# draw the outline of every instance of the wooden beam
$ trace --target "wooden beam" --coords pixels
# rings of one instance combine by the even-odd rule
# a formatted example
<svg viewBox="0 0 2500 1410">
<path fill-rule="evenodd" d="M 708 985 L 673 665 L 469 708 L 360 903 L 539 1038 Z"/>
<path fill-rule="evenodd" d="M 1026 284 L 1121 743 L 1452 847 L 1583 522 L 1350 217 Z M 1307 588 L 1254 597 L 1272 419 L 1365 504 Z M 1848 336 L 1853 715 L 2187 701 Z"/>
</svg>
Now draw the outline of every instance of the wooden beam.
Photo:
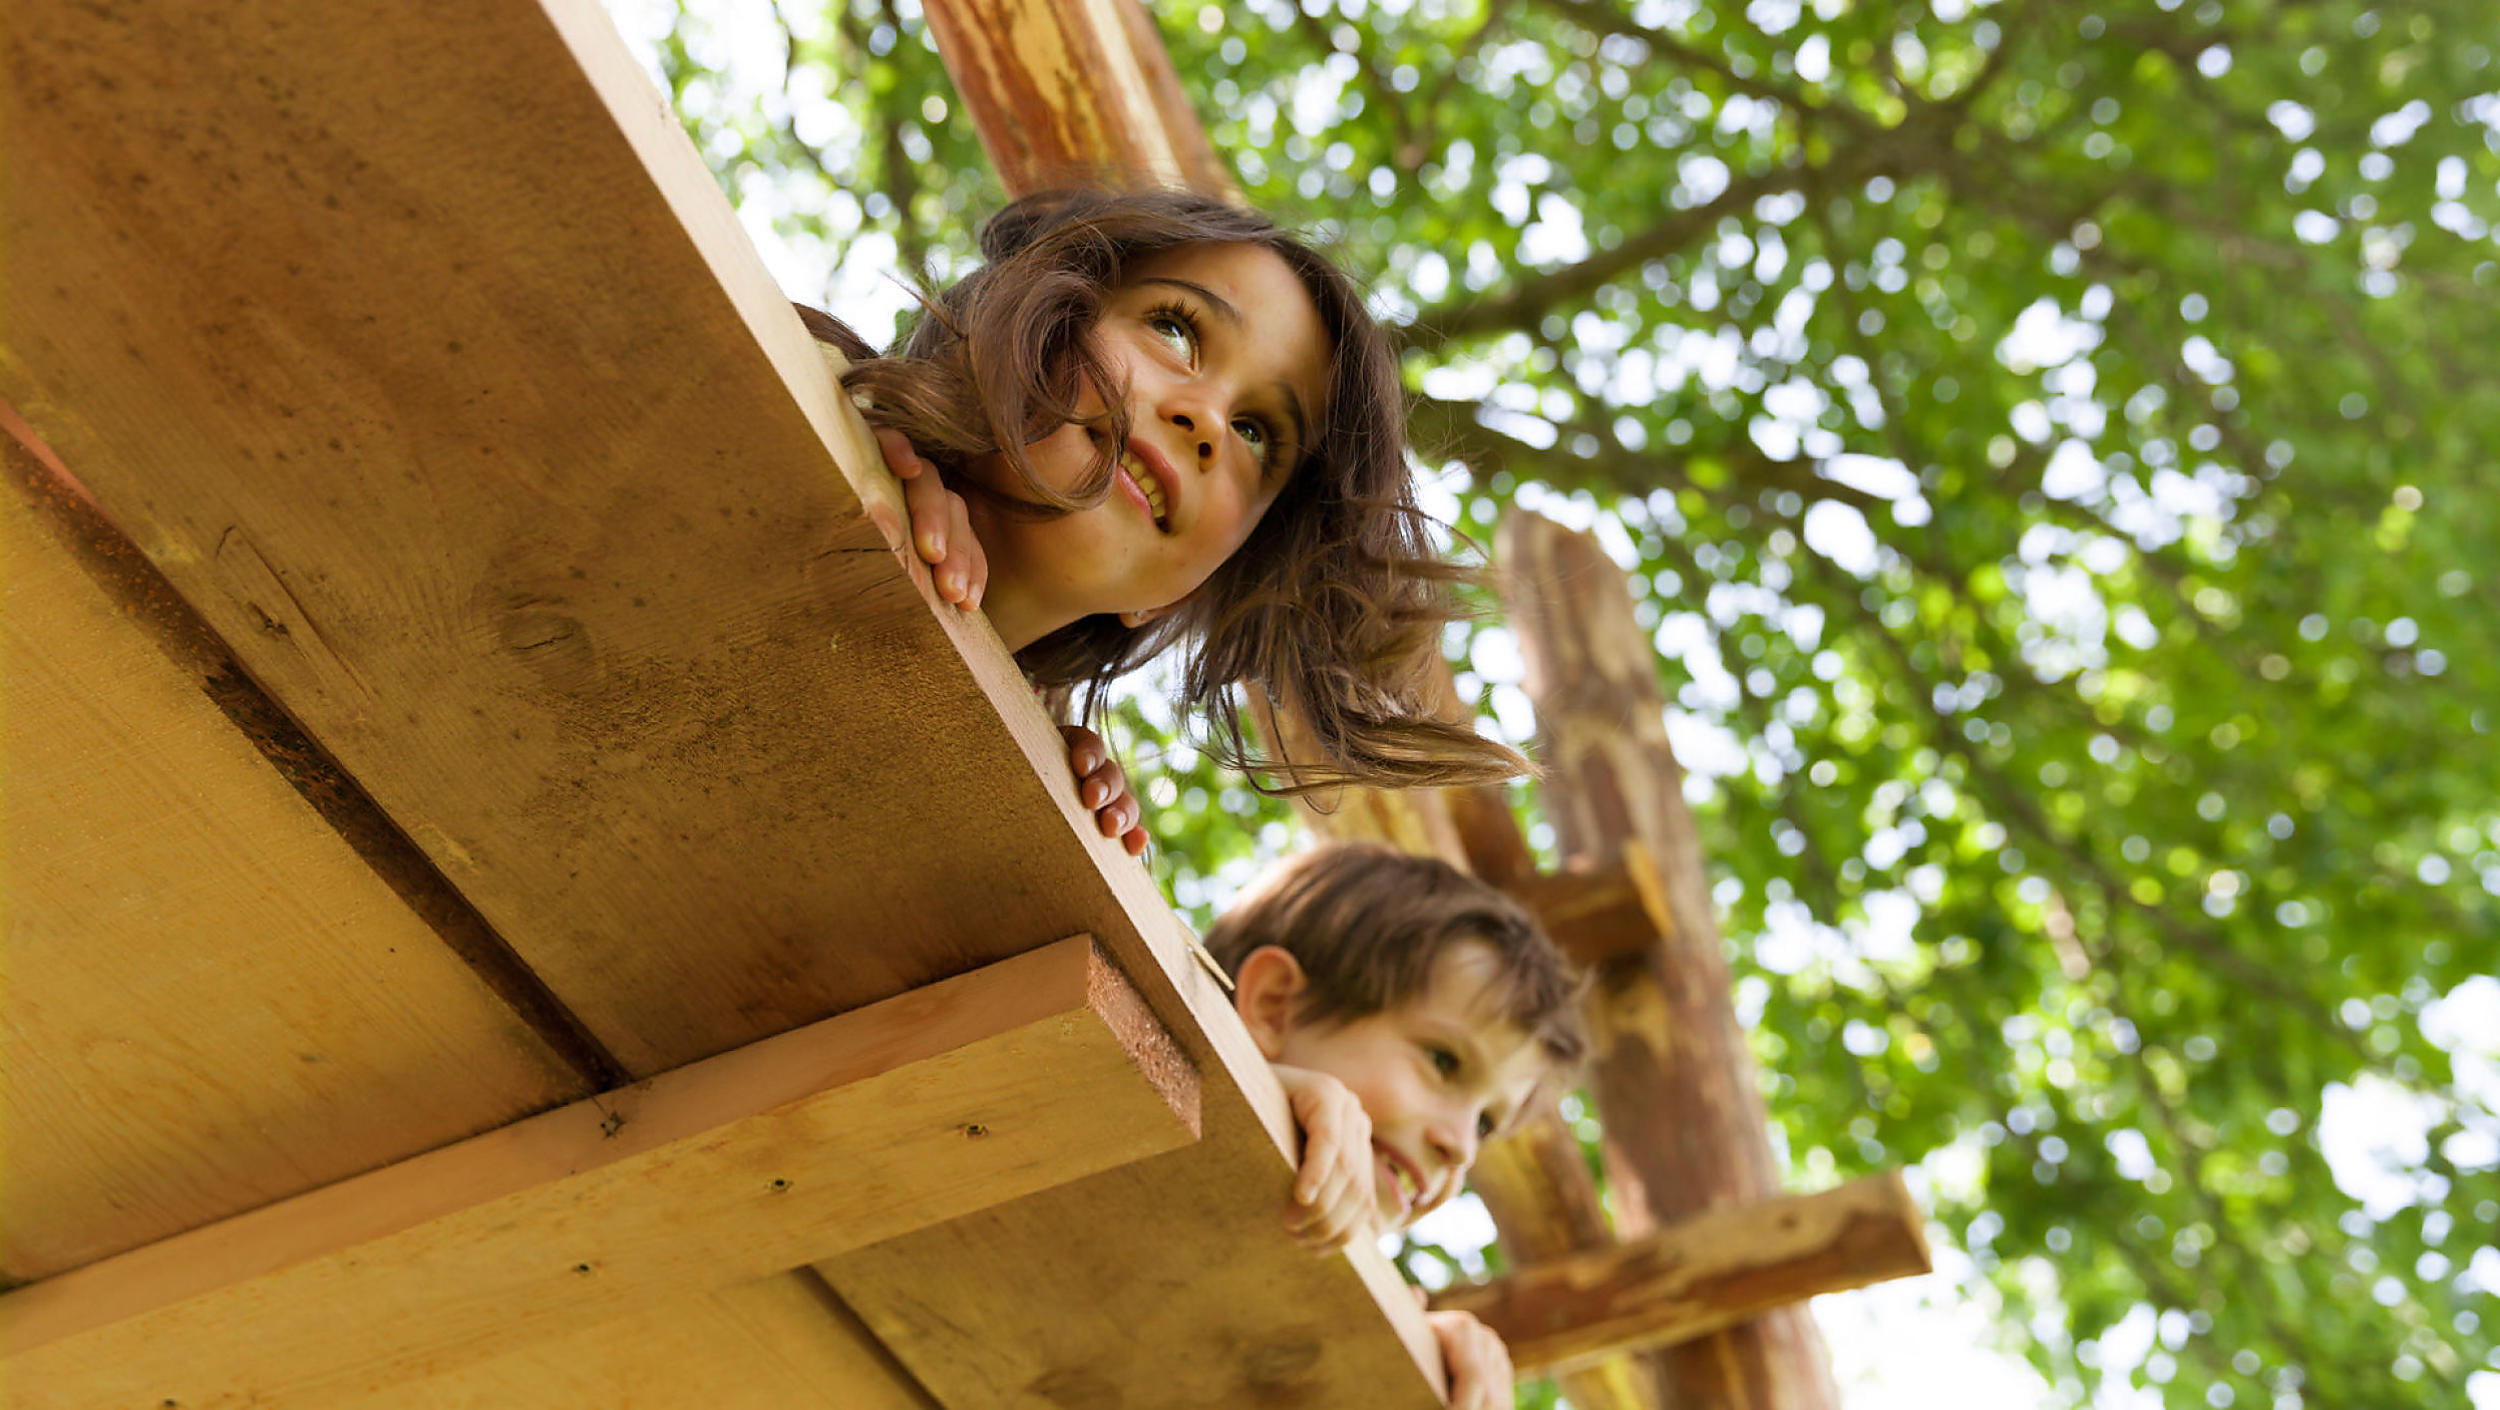
<svg viewBox="0 0 2500 1410">
<path fill-rule="evenodd" d="M 342 1387 L 428 1373 L 630 1311 L 652 1300 L 741 1283 L 986 1208 L 1195 1140 L 1199 1126 L 1197 1075 L 1143 1001 L 1086 937 L 1078 937 L 38 1284 L 0 1298 L 0 1358 L 20 1407 L 201 1404 L 223 1395 L 262 1404 L 323 1404 Z"/>
<path fill-rule="evenodd" d="M 1777 1197 L 1781 1189 L 1753 1058 L 1734 1012 L 1732 985 L 1708 888 L 1706 858 L 1665 727 L 1653 645 L 1634 619 L 1630 584 L 1594 539 L 1533 514 L 1507 515 L 1496 537 L 1502 599 L 1526 662 L 1525 687 L 1538 713 L 1545 809 L 1564 855 L 1603 863 L 1637 842 L 1656 866 L 1654 888 L 1671 921 L 1654 945 L 1598 965 L 1591 1004 L 1597 1047 L 1590 1080 L 1605 1129 L 1607 1167 L 1623 1235 Z M 1663 1352 L 1658 1360 L 1666 1404 L 1757 1405 L 1783 1410 L 1837 1410 L 1838 1396 L 1818 1334 L 1804 1307 L 1786 1307 Z"/>
<path fill-rule="evenodd" d="M 1502 1334 L 1522 1373 L 1560 1374 L 1627 1350 L 1689 1341 L 1811 1297 L 1933 1271 L 1920 1214 L 1898 1170 L 1870 1176 L 1819 1194 L 1792 1196 L 1714 1211 L 1668 1227 L 1646 1238 L 1527 1267 L 1502 1279 L 1436 1296 L 1434 1307 L 1471 1310 Z"/>
<path fill-rule="evenodd" d="M 1620 955 L 1644 952 L 1674 925 L 1655 867 L 1641 843 L 1627 840 L 1618 858 L 1608 862 L 1580 856 L 1555 873 L 1528 873 L 1504 883 L 1504 889 L 1534 914 L 1561 950 L 1591 970 Z"/>
</svg>

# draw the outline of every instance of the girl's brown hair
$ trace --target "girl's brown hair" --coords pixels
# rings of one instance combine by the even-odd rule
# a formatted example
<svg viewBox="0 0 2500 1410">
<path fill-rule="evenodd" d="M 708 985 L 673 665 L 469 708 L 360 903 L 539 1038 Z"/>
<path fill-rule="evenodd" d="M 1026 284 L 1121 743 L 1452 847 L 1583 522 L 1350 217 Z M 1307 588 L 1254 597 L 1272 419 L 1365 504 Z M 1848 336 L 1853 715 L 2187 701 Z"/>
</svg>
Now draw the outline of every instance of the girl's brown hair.
<svg viewBox="0 0 2500 1410">
<path fill-rule="evenodd" d="M 1109 491 L 1115 465 L 1108 448 L 1085 484 L 1065 493 L 1040 482 L 1023 448 L 1078 416 L 1080 378 L 1108 391 L 1117 388 L 1091 335 L 1107 294 L 1137 259 L 1199 242 L 1256 245 L 1280 256 L 1308 291 L 1334 344 L 1326 412 L 1302 461 L 1245 543 L 1181 609 L 1136 629 L 1108 613 L 1085 618 L 1023 648 L 1016 660 L 1038 686 L 1081 690 L 1090 716 L 1109 682 L 1172 646 L 1186 644 L 1178 704 L 1208 722 L 1210 751 L 1242 771 L 1273 770 L 1287 792 L 1352 783 L 1409 788 L 1497 780 L 1531 771 L 1517 752 L 1433 715 L 1424 685 L 1444 625 L 1461 613 L 1452 588 L 1465 574 L 1436 556 L 1405 465 L 1403 395 L 1393 354 L 1355 283 L 1313 247 L 1260 214 L 1190 192 L 1081 190 L 1027 196 L 998 213 L 980 233 L 985 266 L 925 300 L 925 311 L 887 356 L 857 362 L 844 381 L 867 398 L 869 420 L 901 430 L 959 493 L 991 495 L 964 468 L 978 456 L 1001 454 L 1021 484 L 1017 511 L 1046 517 L 1099 503 Z M 1327 758 L 1320 763 L 1254 758 L 1245 740 L 1237 681 L 1301 715 Z M 1109 448 L 1128 439 L 1124 398 L 1111 393 Z M 862 352 L 819 315 L 809 321 L 819 337 Z"/>
</svg>

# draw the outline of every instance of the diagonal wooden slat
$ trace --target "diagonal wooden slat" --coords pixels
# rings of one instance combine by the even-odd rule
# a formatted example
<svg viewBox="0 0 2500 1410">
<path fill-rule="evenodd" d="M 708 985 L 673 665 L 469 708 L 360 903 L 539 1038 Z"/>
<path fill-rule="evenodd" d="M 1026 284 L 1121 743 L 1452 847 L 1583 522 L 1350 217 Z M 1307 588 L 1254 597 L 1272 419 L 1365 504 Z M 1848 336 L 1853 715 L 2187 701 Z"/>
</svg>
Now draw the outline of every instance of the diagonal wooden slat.
<svg viewBox="0 0 2500 1410">
<path fill-rule="evenodd" d="M 843 1249 L 868 1244 L 1194 1141 L 1199 1117 L 1197 1076 L 1134 992 L 1081 936 L 105 1261 L 0 1298 L 0 1370 L 23 1408 L 203 1403 L 220 1396 L 268 1406 L 326 1404 L 344 1387 L 433 1373 L 638 1309 L 749 1281 Z"/>
</svg>

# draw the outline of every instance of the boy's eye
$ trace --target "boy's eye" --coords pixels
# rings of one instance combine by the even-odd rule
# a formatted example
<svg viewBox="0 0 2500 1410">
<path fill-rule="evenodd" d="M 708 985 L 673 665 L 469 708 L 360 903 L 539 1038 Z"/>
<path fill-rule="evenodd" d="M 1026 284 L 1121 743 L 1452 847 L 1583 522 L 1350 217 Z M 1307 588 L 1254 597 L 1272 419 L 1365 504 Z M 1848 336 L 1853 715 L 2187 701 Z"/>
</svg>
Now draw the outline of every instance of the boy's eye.
<svg viewBox="0 0 2500 1410">
<path fill-rule="evenodd" d="M 1499 1128 L 1500 1124 L 1489 1111 L 1480 1115 L 1477 1124 L 1477 1133 L 1480 1140 L 1489 1140 Z"/>
<path fill-rule="evenodd" d="M 1460 1059 L 1449 1049 L 1435 1046 L 1427 1049 L 1428 1055 L 1436 1074 L 1444 1078 L 1455 1076 L 1461 1065 Z"/>
</svg>

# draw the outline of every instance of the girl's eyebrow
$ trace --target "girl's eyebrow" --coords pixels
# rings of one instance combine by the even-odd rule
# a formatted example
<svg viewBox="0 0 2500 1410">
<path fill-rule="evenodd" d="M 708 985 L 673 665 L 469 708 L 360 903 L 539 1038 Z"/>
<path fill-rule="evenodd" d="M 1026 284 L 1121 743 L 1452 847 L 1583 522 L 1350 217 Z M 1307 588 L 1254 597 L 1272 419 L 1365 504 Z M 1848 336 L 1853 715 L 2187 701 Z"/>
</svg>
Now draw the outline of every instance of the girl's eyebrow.
<svg viewBox="0 0 2500 1410">
<path fill-rule="evenodd" d="M 1184 289 L 1196 295 L 1238 329 L 1244 327 L 1244 319 L 1237 307 L 1205 286 L 1193 281 L 1167 276 L 1146 276 L 1139 279 L 1138 283 L 1164 284 Z"/>
<path fill-rule="evenodd" d="M 1144 276 L 1136 281 L 1141 284 L 1163 284 L 1183 289 L 1195 295 L 1239 331 L 1246 331 L 1246 321 L 1236 306 L 1204 285 L 1190 280 L 1168 276 Z M 1301 392 L 1285 379 L 1279 378 L 1272 386 L 1293 422 L 1292 460 L 1298 460 L 1309 440 L 1309 417 Z"/>
</svg>

